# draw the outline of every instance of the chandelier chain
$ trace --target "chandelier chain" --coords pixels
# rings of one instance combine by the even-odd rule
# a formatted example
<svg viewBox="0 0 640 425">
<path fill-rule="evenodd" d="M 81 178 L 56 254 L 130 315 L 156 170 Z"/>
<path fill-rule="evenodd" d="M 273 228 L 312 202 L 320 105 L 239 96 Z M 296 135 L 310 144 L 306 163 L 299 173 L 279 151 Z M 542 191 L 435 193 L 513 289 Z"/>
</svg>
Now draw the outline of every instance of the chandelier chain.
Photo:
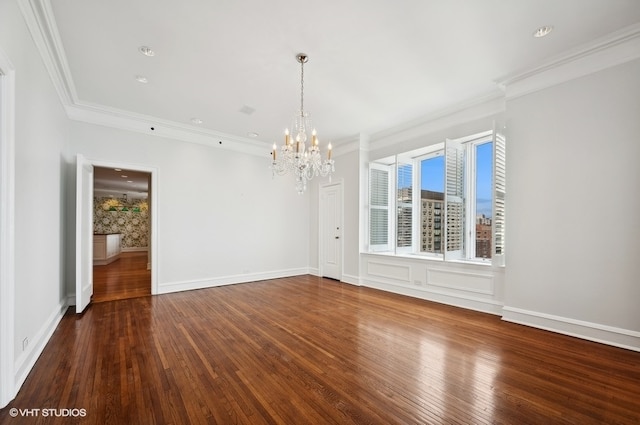
<svg viewBox="0 0 640 425">
<path fill-rule="evenodd" d="M 304 105 L 303 107 L 304 101 L 304 60 L 300 60 L 301 66 L 301 105 L 300 109 L 301 113 L 301 116 L 304 116 Z"/>
</svg>

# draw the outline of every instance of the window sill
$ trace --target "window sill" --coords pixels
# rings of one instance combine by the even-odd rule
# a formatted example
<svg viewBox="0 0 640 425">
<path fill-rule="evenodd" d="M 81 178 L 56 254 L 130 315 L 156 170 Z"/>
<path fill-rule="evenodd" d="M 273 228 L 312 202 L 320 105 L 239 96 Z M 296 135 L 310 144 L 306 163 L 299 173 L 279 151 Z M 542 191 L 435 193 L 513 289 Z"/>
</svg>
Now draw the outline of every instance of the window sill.
<svg viewBox="0 0 640 425">
<path fill-rule="evenodd" d="M 464 260 L 458 259 L 450 260 L 446 260 L 442 257 L 429 256 L 411 253 L 398 253 L 382 251 L 378 252 L 369 252 L 365 251 L 360 253 L 366 255 L 389 257 L 411 259 L 422 261 L 457 264 L 466 265 L 486 267 L 493 267 L 492 263 L 491 261 L 475 260 Z M 504 267 L 502 266 L 494 266 L 497 267 Z"/>
</svg>

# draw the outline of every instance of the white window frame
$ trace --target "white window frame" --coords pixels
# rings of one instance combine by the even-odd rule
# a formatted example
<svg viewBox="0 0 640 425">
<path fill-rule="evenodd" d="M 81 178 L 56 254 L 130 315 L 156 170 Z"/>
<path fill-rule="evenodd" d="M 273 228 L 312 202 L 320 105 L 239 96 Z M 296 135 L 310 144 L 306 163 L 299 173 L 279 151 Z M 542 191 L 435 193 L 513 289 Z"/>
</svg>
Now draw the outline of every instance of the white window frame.
<svg viewBox="0 0 640 425">
<path fill-rule="evenodd" d="M 505 139 L 496 123 L 494 129 L 455 139 L 448 139 L 443 143 L 431 145 L 424 148 L 381 159 L 370 163 L 371 169 L 383 169 L 389 173 L 389 184 L 388 245 L 369 246 L 369 252 L 383 252 L 399 255 L 413 255 L 436 260 L 483 264 L 504 265 L 504 206 L 497 207 L 497 199 L 504 201 L 504 172 L 498 178 L 501 183 L 501 188 L 497 187 L 496 179 L 497 155 L 501 156 L 501 166 L 504 171 Z M 421 204 L 422 200 L 421 193 L 421 162 L 439 155 L 445 155 L 445 178 L 441 227 L 441 235 L 442 253 L 421 252 Z M 476 223 L 478 215 L 476 201 L 477 147 L 486 143 L 493 143 L 492 200 L 492 258 L 476 258 Z M 410 247 L 398 247 L 397 234 L 398 219 L 397 200 L 397 164 L 412 162 L 412 243 Z M 462 202 L 464 211 L 463 224 L 464 228 L 461 239 L 456 239 L 463 245 L 457 250 L 449 252 L 447 210 L 449 196 Z M 447 175 L 447 167 L 453 163 L 461 169 L 454 174 L 462 179 L 452 184 L 451 175 Z M 502 227 L 497 231 L 495 223 L 497 211 L 502 214 Z M 456 153 L 456 161 L 452 160 L 451 151 Z M 499 250 L 495 241 L 501 241 Z"/>
<path fill-rule="evenodd" d="M 414 198 L 414 211 L 419 211 L 415 215 L 415 220 L 413 224 L 414 228 L 414 239 L 415 243 L 413 253 L 419 256 L 436 259 L 443 259 L 445 250 L 445 228 L 446 226 L 444 213 L 441 218 L 441 253 L 431 252 L 425 252 L 421 251 L 420 243 L 421 229 L 421 204 L 422 200 L 421 193 L 423 189 L 421 185 L 422 179 L 421 171 L 422 173 L 421 161 L 435 158 L 439 156 L 444 157 L 445 153 L 444 148 L 444 144 L 436 144 L 429 152 L 414 156 L 416 173 L 414 179 L 414 187 L 420 187 L 420 196 Z M 443 173 L 447 172 L 443 169 Z M 443 203 L 444 206 L 444 198 Z"/>
<path fill-rule="evenodd" d="M 368 176 L 369 176 L 369 182 L 367 198 L 369 217 L 369 225 L 367 231 L 367 241 L 369 252 L 386 252 L 391 251 L 391 247 L 395 245 L 395 226 L 391 224 L 390 220 L 392 219 L 395 209 L 395 202 L 394 198 L 395 194 L 394 186 L 395 180 L 395 167 L 391 164 L 386 164 L 378 162 L 372 162 L 370 164 Z M 388 181 L 388 203 L 387 208 L 371 205 L 371 174 L 372 170 L 377 170 L 387 172 L 389 180 Z M 389 222 L 387 225 L 387 244 L 371 244 L 371 229 L 372 217 L 371 210 L 374 209 L 387 209 L 387 218 Z"/>
<path fill-rule="evenodd" d="M 413 253 L 415 244 L 415 191 L 416 184 L 415 175 L 415 162 L 412 158 L 408 158 L 404 155 L 395 155 L 395 164 L 393 167 L 395 180 L 394 180 L 392 188 L 392 197 L 394 206 L 393 211 L 393 217 L 395 218 L 394 229 L 394 250 L 396 254 L 409 254 Z M 403 247 L 398 246 L 399 225 L 398 222 L 398 179 L 399 179 L 398 175 L 400 168 L 399 164 L 403 165 L 407 164 L 411 165 L 412 174 L 411 179 L 412 200 L 411 207 L 412 214 L 411 227 L 411 246 Z"/>
<path fill-rule="evenodd" d="M 492 130 L 483 132 L 457 140 L 464 145 L 466 150 L 465 173 L 465 208 L 467 212 L 465 215 L 465 230 L 464 241 L 465 249 L 461 261 L 491 264 L 493 258 L 480 258 L 476 257 L 476 221 L 478 216 L 477 211 L 476 199 L 477 189 L 476 177 L 477 171 L 477 157 L 476 150 L 478 146 L 487 143 L 494 143 Z M 492 198 L 492 205 L 496 201 Z"/>
</svg>

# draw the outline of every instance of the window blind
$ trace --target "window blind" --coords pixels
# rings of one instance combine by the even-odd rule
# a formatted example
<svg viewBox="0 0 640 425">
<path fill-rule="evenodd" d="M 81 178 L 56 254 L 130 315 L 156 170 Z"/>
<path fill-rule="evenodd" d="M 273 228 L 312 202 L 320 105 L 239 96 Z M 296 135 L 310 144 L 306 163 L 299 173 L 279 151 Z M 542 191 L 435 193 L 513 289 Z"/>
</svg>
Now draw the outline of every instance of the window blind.
<svg viewBox="0 0 640 425">
<path fill-rule="evenodd" d="M 369 243 L 371 247 L 378 246 L 388 247 L 389 241 L 389 170 L 375 168 L 371 168 L 369 179 L 369 191 L 370 197 L 369 204 L 370 208 L 369 225 Z"/>
<path fill-rule="evenodd" d="M 494 207 L 493 220 L 494 242 L 494 252 L 495 256 L 502 256 L 505 252 L 505 206 L 506 184 L 506 137 L 502 131 L 495 131 L 494 140 Z"/>
</svg>

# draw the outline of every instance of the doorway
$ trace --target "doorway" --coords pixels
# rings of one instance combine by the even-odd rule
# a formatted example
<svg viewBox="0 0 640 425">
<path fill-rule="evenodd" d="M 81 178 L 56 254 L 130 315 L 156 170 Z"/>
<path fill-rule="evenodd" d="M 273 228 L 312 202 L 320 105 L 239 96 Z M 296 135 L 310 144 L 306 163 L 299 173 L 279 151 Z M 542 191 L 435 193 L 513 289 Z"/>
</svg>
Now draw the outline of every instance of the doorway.
<svg viewBox="0 0 640 425">
<path fill-rule="evenodd" d="M 77 154 L 76 197 L 76 312 L 81 313 L 91 301 L 108 301 L 158 293 L 157 282 L 157 222 L 156 218 L 157 204 L 155 193 L 157 189 L 157 168 L 135 165 L 86 159 L 83 155 Z"/>
<path fill-rule="evenodd" d="M 93 195 L 93 291 L 92 302 L 110 301 L 151 295 L 151 279 L 149 249 L 150 233 L 150 222 L 149 199 L 151 184 L 151 173 L 123 168 L 101 167 L 94 167 Z"/>
</svg>

